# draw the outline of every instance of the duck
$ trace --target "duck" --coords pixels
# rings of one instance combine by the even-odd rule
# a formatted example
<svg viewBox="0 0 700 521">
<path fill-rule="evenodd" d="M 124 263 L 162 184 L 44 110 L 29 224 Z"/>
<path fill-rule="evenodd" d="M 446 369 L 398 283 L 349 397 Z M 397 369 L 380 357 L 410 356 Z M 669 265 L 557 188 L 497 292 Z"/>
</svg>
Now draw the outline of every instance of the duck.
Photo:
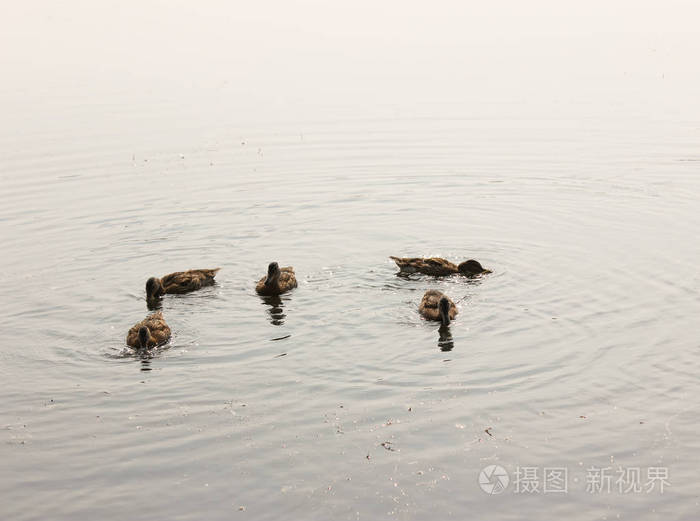
<svg viewBox="0 0 700 521">
<path fill-rule="evenodd" d="M 485 269 L 478 261 L 471 259 L 457 265 L 443 258 L 402 258 L 390 256 L 400 269 L 401 272 L 408 273 L 421 273 L 434 276 L 445 276 L 458 273 L 470 277 L 472 277 L 483 274 L 491 273 L 491 270 Z"/>
<path fill-rule="evenodd" d="M 171 338 L 171 330 L 165 321 L 161 311 L 157 311 L 145 317 L 145 319 L 131 327 L 127 335 L 126 340 L 127 345 L 135 349 L 147 349 L 165 344 Z"/>
<path fill-rule="evenodd" d="M 156 301 L 164 294 L 182 294 L 197 290 L 205 286 L 213 285 L 215 277 L 220 268 L 213 269 L 196 269 L 171 273 L 160 278 L 154 277 L 149 278 L 146 283 L 146 293 L 148 302 L 152 302 Z"/>
<path fill-rule="evenodd" d="M 286 267 L 280 268 L 278 262 L 271 262 L 268 266 L 267 276 L 263 277 L 257 282 L 255 290 L 260 295 L 266 296 L 279 295 L 297 287 L 297 282 L 293 267 Z"/>
<path fill-rule="evenodd" d="M 419 306 L 419 313 L 427 320 L 441 321 L 442 326 L 448 326 L 458 313 L 458 309 L 452 300 L 439 290 L 427 290 L 424 295 Z"/>
</svg>

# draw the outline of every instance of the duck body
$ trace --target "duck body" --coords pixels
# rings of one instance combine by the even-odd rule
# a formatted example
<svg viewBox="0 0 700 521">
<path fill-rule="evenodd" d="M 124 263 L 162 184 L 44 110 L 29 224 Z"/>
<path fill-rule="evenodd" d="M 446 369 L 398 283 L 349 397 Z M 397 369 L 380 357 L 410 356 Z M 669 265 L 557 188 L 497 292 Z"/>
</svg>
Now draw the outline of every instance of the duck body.
<svg viewBox="0 0 700 521">
<path fill-rule="evenodd" d="M 171 330 L 165 321 L 161 311 L 157 311 L 147 316 L 144 320 L 132 326 L 127 335 L 126 340 L 127 345 L 135 349 L 146 349 L 161 345 L 167 342 L 171 336 Z"/>
<path fill-rule="evenodd" d="M 298 286 L 293 267 L 284 267 L 280 268 L 276 262 L 272 262 L 268 267 L 268 275 L 262 278 L 257 282 L 255 290 L 259 295 L 266 296 L 280 295 Z"/>
<path fill-rule="evenodd" d="M 182 294 L 197 290 L 205 286 L 213 285 L 215 277 L 220 268 L 213 269 L 196 269 L 171 273 L 160 278 L 152 277 L 148 280 L 146 286 L 147 300 L 150 301 L 157 299 L 164 294 Z"/>
<path fill-rule="evenodd" d="M 458 268 L 456 264 L 441 258 L 402 258 L 391 256 L 401 271 L 407 273 L 421 273 L 436 276 L 444 276 L 458 273 Z"/>
<path fill-rule="evenodd" d="M 482 274 L 491 273 L 491 271 L 484 268 L 478 261 L 471 259 L 457 265 L 443 258 L 402 258 L 391 256 L 390 257 L 398 266 L 401 272 L 408 273 L 420 273 L 433 276 L 446 276 L 459 273 L 466 276 L 474 276 Z"/>
<path fill-rule="evenodd" d="M 458 313 L 458 309 L 452 300 L 443 293 L 437 290 L 427 290 L 424 295 L 419 306 L 419 312 L 426 320 L 440 321 L 445 326 L 449 325 L 450 321 L 454 319 Z"/>
<path fill-rule="evenodd" d="M 215 281 L 214 279 L 220 268 L 213 269 L 199 269 L 189 270 L 182 272 L 175 272 L 164 276 L 160 279 L 165 293 L 172 294 L 182 294 L 197 290 L 205 286 L 213 285 Z"/>
</svg>

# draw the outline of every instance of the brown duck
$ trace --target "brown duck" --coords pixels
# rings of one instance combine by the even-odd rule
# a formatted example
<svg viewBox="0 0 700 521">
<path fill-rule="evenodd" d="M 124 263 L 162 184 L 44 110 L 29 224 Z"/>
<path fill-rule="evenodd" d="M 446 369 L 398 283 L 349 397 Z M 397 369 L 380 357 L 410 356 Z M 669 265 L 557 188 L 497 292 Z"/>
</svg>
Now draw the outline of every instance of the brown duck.
<svg viewBox="0 0 700 521">
<path fill-rule="evenodd" d="M 277 262 L 271 262 L 268 267 L 268 271 L 267 276 L 258 281 L 255 289 L 258 294 L 266 296 L 282 294 L 292 289 L 297 287 L 297 283 L 293 267 L 286 267 L 280 268 Z"/>
<path fill-rule="evenodd" d="M 485 269 L 478 261 L 471 259 L 457 265 L 451 262 L 441 258 L 402 258 L 391 256 L 390 258 L 395 261 L 401 272 L 410 273 L 421 273 L 434 276 L 444 276 L 458 273 L 469 277 L 478 276 L 476 275 L 491 273 L 491 270 Z"/>
<path fill-rule="evenodd" d="M 214 284 L 214 279 L 220 268 L 214 269 L 202 269 L 190 270 L 182 272 L 176 272 L 166 275 L 161 278 L 152 277 L 147 280 L 146 287 L 147 302 L 151 302 L 155 301 L 164 294 L 182 294 L 197 290 L 203 287 Z"/>
<path fill-rule="evenodd" d="M 127 334 L 126 341 L 127 345 L 135 349 L 146 349 L 161 345 L 167 342 L 171 336 L 171 330 L 164 319 L 161 311 L 156 311 L 148 316 L 143 320 L 132 327 Z"/>
<path fill-rule="evenodd" d="M 457 308 L 452 300 L 441 292 L 437 290 L 427 290 L 424 295 L 419 306 L 419 313 L 428 320 L 441 321 L 444 326 L 449 325 L 451 320 L 458 314 Z"/>
</svg>

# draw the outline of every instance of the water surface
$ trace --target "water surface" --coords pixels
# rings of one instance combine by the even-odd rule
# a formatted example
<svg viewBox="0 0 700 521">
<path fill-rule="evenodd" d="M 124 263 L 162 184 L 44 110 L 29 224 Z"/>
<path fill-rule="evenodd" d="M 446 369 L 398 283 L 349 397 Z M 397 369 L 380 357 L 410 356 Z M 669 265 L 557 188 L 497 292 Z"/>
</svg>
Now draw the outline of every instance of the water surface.
<svg viewBox="0 0 700 521">
<path fill-rule="evenodd" d="M 660 12 L 642 6 L 621 30 L 615 7 L 595 3 L 572 12 L 542 1 L 532 11 L 459 6 L 427 12 L 415 6 L 330 12 L 323 4 L 189 7 L 149 2 L 137 10 L 71 2 L 67 6 L 13 7 L 4 22 L 2 63 L 9 76 L 0 91 L 4 122 L 0 127 L 0 227 L 5 244 L 0 273 L 3 288 L 0 411 L 0 512 L 5 519 L 324 519 L 526 518 L 608 519 L 690 519 L 697 511 L 700 346 L 695 327 L 699 314 L 700 130 L 697 69 L 688 60 L 700 49 L 687 6 L 677 2 Z M 216 286 L 162 301 L 174 338 L 146 358 L 124 348 L 125 331 L 146 315 L 145 279 L 180 269 L 221 266 Z M 503 495 L 486 495 L 477 484 L 480 469 L 492 464 L 502 465 L 513 478 L 518 466 L 568 468 L 568 494 L 516 494 L 513 482 Z M 389 254 L 475 258 L 494 271 L 483 279 L 398 277 Z M 662 493 L 587 492 L 587 468 L 667 468 L 671 485 Z M 272 259 L 296 268 L 300 287 L 279 299 L 260 299 L 252 289 Z M 458 301 L 460 313 L 447 333 L 417 316 L 422 292 L 438 288 Z"/>
</svg>

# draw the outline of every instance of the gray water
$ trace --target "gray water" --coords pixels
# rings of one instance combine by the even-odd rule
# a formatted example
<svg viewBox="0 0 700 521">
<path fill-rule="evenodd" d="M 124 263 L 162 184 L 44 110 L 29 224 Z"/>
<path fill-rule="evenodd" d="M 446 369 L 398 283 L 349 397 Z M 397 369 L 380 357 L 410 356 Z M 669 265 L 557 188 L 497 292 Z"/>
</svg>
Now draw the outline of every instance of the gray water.
<svg viewBox="0 0 700 521">
<path fill-rule="evenodd" d="M 697 8 L 675 1 L 656 8 L 636 3 L 565 5 L 552 2 L 428 6 L 397 3 L 340 8 L 313 2 L 190 6 L 184 3 L 103 4 L 75 2 L 7 6 L 1 24 L 0 227 L 4 244 L 0 269 L 3 335 L 0 344 L 0 516 L 4 519 L 487 519 L 695 519 L 698 511 L 700 344 L 697 334 L 700 280 L 700 119 Z M 183 269 L 221 266 L 216 285 L 188 295 L 165 297 L 162 308 L 175 336 L 149 357 L 135 355 L 123 344 L 127 329 L 146 315 L 145 279 Z M 397 275 L 389 255 L 477 258 L 494 273 L 476 280 Z M 460 303 L 448 339 L 416 313 L 422 292 L 438 287 Z M 272 259 L 295 267 L 300 286 L 277 302 L 262 300 L 252 289 Z M 620 469 L 639 469 L 644 486 L 651 468 L 667 471 L 666 490 L 620 491 L 615 481 Z M 490 465 L 503 466 L 511 480 L 504 493 L 489 495 L 479 485 L 479 472 Z M 567 469 L 567 492 L 543 493 L 545 468 Z M 540 489 L 526 494 L 514 480 L 524 467 L 537 468 Z M 589 490 L 591 469 L 610 468 L 611 490 Z"/>
</svg>

